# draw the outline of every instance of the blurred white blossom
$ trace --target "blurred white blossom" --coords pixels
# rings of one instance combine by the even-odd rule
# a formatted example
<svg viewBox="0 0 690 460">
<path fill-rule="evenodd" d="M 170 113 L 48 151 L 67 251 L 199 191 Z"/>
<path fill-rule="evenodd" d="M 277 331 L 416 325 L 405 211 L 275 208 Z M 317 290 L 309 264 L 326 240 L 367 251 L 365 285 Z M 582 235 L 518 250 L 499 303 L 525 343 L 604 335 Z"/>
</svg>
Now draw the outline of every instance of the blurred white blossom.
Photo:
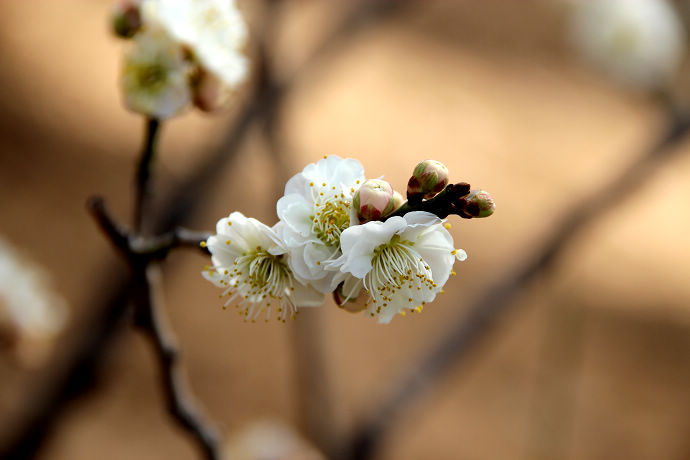
<svg viewBox="0 0 690 460">
<path fill-rule="evenodd" d="M 0 343 L 16 355 L 22 363 L 30 365 L 39 364 L 50 349 L 52 343 L 65 326 L 68 318 L 68 310 L 65 302 L 61 296 L 51 290 L 47 282 L 45 273 L 32 262 L 21 257 L 7 242 L 0 238 Z"/>
<path fill-rule="evenodd" d="M 228 460 L 325 460 L 325 457 L 293 428 L 281 422 L 273 420 L 259 420 L 234 432 L 227 440 L 224 445 L 222 458 Z"/>
<path fill-rule="evenodd" d="M 207 240 L 206 245 L 212 255 L 213 266 L 206 268 L 202 273 L 205 278 L 224 290 L 220 297 L 229 296 L 223 307 L 226 307 L 234 301 L 246 320 L 254 321 L 263 314 L 267 322 L 273 311 L 283 321 L 294 316 L 298 307 L 320 306 L 323 302 L 324 296 L 309 286 L 305 286 L 296 280 L 288 264 L 287 249 L 276 231 L 255 219 L 246 217 L 238 212 L 233 212 L 229 217 L 219 220 L 217 224 L 217 234 L 212 236 Z"/>
<path fill-rule="evenodd" d="M 163 28 L 177 41 L 183 44 L 203 69 L 212 74 L 231 88 L 244 81 L 248 73 L 248 59 L 240 53 L 247 40 L 247 28 L 242 16 L 235 4 L 234 0 L 145 0 L 142 4 L 142 13 L 145 24 L 155 24 Z"/>
<path fill-rule="evenodd" d="M 677 70 L 685 52 L 685 33 L 683 26 L 672 5 L 665 0 L 579 0 L 574 2 L 571 32 L 574 45 L 583 56 L 614 78 L 635 88 L 649 90 L 666 88 Z"/>
<path fill-rule="evenodd" d="M 131 110 L 147 116 L 163 119 L 168 118 L 177 114 L 189 106 L 192 98 L 192 93 L 190 85 L 190 74 L 192 67 L 186 59 L 183 50 L 164 30 L 153 27 L 149 27 L 136 34 L 134 38 L 133 46 L 125 56 L 122 79 L 122 83 L 125 105 Z"/>
</svg>

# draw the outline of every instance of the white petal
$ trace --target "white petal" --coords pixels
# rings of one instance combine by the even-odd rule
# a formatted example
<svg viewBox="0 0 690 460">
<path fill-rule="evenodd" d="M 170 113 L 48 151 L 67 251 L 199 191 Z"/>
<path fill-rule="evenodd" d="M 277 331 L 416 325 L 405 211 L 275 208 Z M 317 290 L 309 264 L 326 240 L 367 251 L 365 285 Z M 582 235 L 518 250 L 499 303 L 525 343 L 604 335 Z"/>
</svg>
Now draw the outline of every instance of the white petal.
<svg viewBox="0 0 690 460">
<path fill-rule="evenodd" d="M 317 307 L 322 305 L 324 300 L 324 295 L 310 286 L 306 286 L 296 282 L 293 294 L 294 303 L 299 307 Z"/>
</svg>

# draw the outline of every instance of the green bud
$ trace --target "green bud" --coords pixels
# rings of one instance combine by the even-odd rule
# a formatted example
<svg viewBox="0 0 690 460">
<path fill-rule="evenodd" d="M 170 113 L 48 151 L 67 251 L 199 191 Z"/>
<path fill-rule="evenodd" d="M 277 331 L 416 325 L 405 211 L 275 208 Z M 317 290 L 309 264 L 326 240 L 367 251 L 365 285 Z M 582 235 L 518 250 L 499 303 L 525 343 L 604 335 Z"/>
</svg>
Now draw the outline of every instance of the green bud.
<svg viewBox="0 0 690 460">
<path fill-rule="evenodd" d="M 491 194 L 483 190 L 476 189 L 471 191 L 469 195 L 465 199 L 467 204 L 464 209 L 466 213 L 473 217 L 478 218 L 489 217 L 494 213 L 496 206 L 493 198 Z"/>
<path fill-rule="evenodd" d="M 415 201 L 419 201 L 432 198 L 444 189 L 448 183 L 448 168 L 443 164 L 434 160 L 424 160 L 415 167 L 413 174 L 408 183 L 407 194 L 408 200 Z"/>
</svg>

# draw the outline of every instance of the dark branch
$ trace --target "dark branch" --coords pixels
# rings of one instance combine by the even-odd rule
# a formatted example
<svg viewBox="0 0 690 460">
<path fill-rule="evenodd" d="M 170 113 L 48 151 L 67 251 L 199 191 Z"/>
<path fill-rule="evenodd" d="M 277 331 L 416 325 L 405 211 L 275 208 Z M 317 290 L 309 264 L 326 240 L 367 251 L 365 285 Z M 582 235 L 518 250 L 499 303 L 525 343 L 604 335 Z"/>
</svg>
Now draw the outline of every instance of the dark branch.
<svg viewBox="0 0 690 460">
<path fill-rule="evenodd" d="M 196 439 L 206 458 L 210 460 L 219 460 L 221 456 L 217 431 L 215 427 L 207 420 L 203 416 L 197 408 L 198 403 L 194 399 L 189 391 L 186 379 L 186 374 L 182 366 L 180 354 L 176 341 L 166 319 L 160 288 L 161 284 L 161 275 L 160 268 L 154 264 L 147 264 L 143 273 L 138 273 L 139 286 L 136 298 L 137 304 L 137 324 L 145 335 L 152 343 L 161 374 L 161 381 L 165 394 L 166 403 L 170 413 L 186 431 Z"/>
<path fill-rule="evenodd" d="M 456 184 L 449 184 L 446 188 L 433 198 L 415 203 L 406 202 L 393 213 L 381 219 L 384 221 L 393 216 L 403 216 L 408 213 L 415 211 L 425 211 L 434 214 L 443 219 L 452 214 L 468 219 L 474 217 L 468 210 L 470 203 L 464 199 L 470 192 L 470 184 L 463 182 Z"/>
<path fill-rule="evenodd" d="M 134 229 L 138 232 L 142 229 L 142 224 L 143 214 L 149 201 L 151 172 L 156 154 L 158 135 L 160 131 L 161 124 L 159 120 L 155 118 L 147 118 L 144 140 L 138 165 L 135 186 L 135 201 L 133 225 Z"/>
<path fill-rule="evenodd" d="M 684 139 L 690 128 L 690 117 L 672 110 L 667 128 L 657 143 L 604 187 L 585 197 L 565 214 L 543 246 L 525 263 L 516 267 L 505 276 L 492 283 L 477 300 L 464 310 L 468 312 L 457 318 L 440 340 L 411 367 L 408 372 L 393 381 L 397 382 L 393 388 L 381 393 L 389 396 L 384 400 L 379 409 L 361 424 L 352 437 L 345 442 L 339 451 L 332 454 L 330 458 L 361 460 L 366 460 L 371 458 L 404 409 L 417 400 L 441 377 L 453 366 L 463 362 L 514 304 L 513 299 L 537 276 L 547 271 L 564 251 L 587 226 L 621 202 L 648 181 L 664 162 L 680 150 L 674 148 Z"/>
<path fill-rule="evenodd" d="M 206 255 L 210 254 L 203 244 L 211 234 L 207 232 L 195 231 L 179 227 L 163 234 L 151 236 L 143 236 L 130 233 L 116 223 L 107 210 L 104 199 L 96 196 L 89 199 L 87 203 L 87 208 L 98 224 L 101 229 L 108 237 L 115 248 L 127 258 L 139 264 L 143 264 L 147 261 L 164 259 L 172 249 L 185 247 L 197 249 Z"/>
</svg>

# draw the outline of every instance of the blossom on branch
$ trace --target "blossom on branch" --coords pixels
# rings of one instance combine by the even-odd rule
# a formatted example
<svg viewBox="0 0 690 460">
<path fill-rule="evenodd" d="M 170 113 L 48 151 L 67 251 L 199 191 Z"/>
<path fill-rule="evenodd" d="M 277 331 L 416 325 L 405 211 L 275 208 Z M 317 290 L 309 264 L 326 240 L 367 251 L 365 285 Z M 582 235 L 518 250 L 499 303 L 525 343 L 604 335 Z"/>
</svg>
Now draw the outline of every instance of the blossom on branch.
<svg viewBox="0 0 690 460">
<path fill-rule="evenodd" d="M 204 276 L 225 290 L 221 296 L 229 296 L 226 306 L 238 298 L 245 318 L 253 320 L 265 312 L 268 316 L 277 303 L 282 320 L 294 315 L 298 306 L 316 306 L 321 304 L 325 294 L 331 293 L 339 308 L 353 313 L 364 311 L 380 323 L 389 323 L 396 314 L 405 315 L 407 311 L 419 312 L 440 293 L 451 274 L 455 260 L 464 261 L 467 256 L 464 250 L 456 249 L 442 217 L 456 215 L 465 219 L 490 216 L 496 207 L 492 196 L 483 190 L 472 190 L 469 183 L 448 184 L 439 194 L 437 183 L 447 183 L 446 166 L 431 160 L 421 163 L 416 170 L 421 176 L 431 167 L 436 175 L 428 191 L 415 202 L 407 202 L 386 182 L 378 179 L 365 181 L 363 168 L 359 161 L 330 156 L 307 166 L 287 182 L 284 195 L 277 203 L 278 223 L 270 228 L 256 220 L 234 213 L 218 222 L 217 234 L 206 241 L 215 265 L 205 270 Z"/>
<path fill-rule="evenodd" d="M 224 290 L 220 297 L 229 297 L 225 303 L 224 308 L 237 299 L 236 305 L 246 320 L 254 321 L 262 315 L 268 320 L 272 312 L 276 312 L 278 318 L 284 322 L 287 318 L 293 318 L 299 307 L 320 306 L 323 302 L 323 295 L 312 288 L 303 284 L 296 280 L 288 264 L 287 250 L 275 229 L 269 227 L 255 219 L 246 217 L 238 212 L 233 212 L 229 217 L 221 219 L 217 224 L 217 234 L 212 236 L 207 240 L 206 245 L 212 255 L 213 266 L 207 267 L 202 273 L 205 278 Z"/>
<path fill-rule="evenodd" d="M 332 268 L 337 268 L 342 275 L 349 274 L 360 280 L 370 297 L 366 305 L 368 314 L 372 317 L 377 317 L 380 323 L 388 323 L 398 313 L 404 314 L 405 310 L 420 312 L 425 304 L 432 301 L 442 289 L 451 274 L 454 261 L 467 259 L 464 250 L 454 248 L 452 238 L 438 217 L 427 212 L 415 211 L 407 214 L 403 217 L 394 216 L 384 222 L 374 221 L 346 229 L 341 236 L 342 256 L 330 264 Z"/>
<path fill-rule="evenodd" d="M 294 176 L 287 182 L 284 196 L 277 202 L 277 214 L 283 225 L 283 238 L 291 254 L 291 267 L 296 277 L 304 283 L 309 283 L 322 293 L 330 293 L 334 290 L 333 281 L 336 272 L 326 270 L 327 263 L 340 257 L 340 238 L 343 231 L 350 226 L 353 195 L 365 180 L 363 166 L 356 160 L 329 156 L 317 162 L 309 165 L 300 173 Z"/>
</svg>

